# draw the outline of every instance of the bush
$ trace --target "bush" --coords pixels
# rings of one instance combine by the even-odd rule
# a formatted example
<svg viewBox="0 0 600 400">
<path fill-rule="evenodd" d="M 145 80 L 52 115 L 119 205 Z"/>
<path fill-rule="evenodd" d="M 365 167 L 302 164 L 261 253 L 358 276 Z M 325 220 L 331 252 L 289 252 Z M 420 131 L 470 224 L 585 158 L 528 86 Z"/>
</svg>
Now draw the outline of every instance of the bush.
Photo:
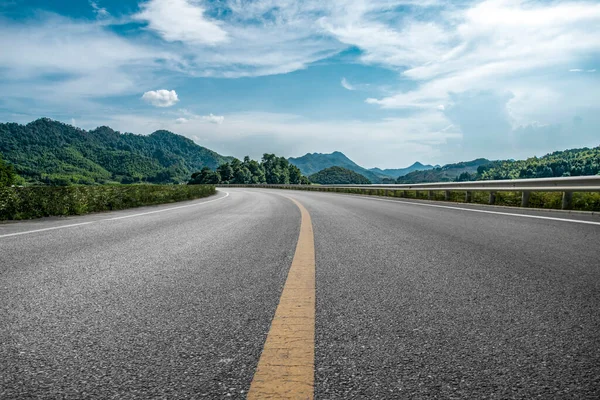
<svg viewBox="0 0 600 400">
<path fill-rule="evenodd" d="M 12 166 L 4 161 L 0 154 L 0 188 L 10 186 L 14 184 L 16 180 L 16 175 Z"/>
<path fill-rule="evenodd" d="M 78 215 L 93 212 L 116 210 L 195 199 L 209 196 L 216 193 L 215 187 L 210 185 L 98 185 L 100 186 L 34 187 L 0 187 L 0 220 L 25 219 L 52 216 Z"/>
</svg>

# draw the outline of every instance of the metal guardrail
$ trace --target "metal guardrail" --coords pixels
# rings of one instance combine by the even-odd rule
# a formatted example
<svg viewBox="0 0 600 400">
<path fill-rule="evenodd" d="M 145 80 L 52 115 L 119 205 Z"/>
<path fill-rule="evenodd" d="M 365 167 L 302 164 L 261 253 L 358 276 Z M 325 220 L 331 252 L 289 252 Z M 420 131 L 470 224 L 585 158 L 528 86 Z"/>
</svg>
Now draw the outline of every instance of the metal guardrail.
<svg viewBox="0 0 600 400">
<path fill-rule="evenodd" d="M 308 186 L 312 188 L 369 189 L 380 189 L 398 191 L 428 191 L 428 198 L 432 199 L 434 191 L 445 191 L 445 199 L 449 200 L 451 191 L 465 191 L 465 202 L 471 202 L 473 191 L 490 192 L 489 204 L 494 204 L 496 199 L 496 192 L 522 192 L 521 207 L 527 207 L 531 192 L 563 192 L 562 201 L 562 209 L 571 209 L 573 192 L 600 192 L 600 175 L 589 176 L 504 180 L 426 183 L 414 184 L 386 184 L 354 185 L 350 184 L 340 185 L 328 185 Z M 249 187 L 286 188 L 290 189 L 299 188 L 306 188 L 308 185 L 276 185 L 258 184 L 256 185 L 216 185 L 233 187 L 238 186 Z"/>
<path fill-rule="evenodd" d="M 519 191 L 523 190 L 538 191 L 562 191 L 566 190 L 579 191 L 600 191 L 600 175 L 592 176 L 565 177 L 555 178 L 517 179 L 513 180 L 495 180 L 477 181 L 455 182 L 426 183 L 414 184 L 361 185 L 326 185 L 324 186 L 347 187 L 367 187 L 387 189 L 393 188 L 407 190 L 444 190 L 448 189 L 459 190 L 487 191 L 493 189 L 500 191 Z"/>
</svg>

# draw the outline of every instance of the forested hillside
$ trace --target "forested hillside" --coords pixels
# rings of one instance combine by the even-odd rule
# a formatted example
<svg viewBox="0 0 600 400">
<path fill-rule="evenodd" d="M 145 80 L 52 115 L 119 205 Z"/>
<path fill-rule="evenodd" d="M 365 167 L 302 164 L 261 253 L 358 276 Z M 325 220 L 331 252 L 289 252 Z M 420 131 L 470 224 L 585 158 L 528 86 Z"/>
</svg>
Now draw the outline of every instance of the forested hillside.
<svg viewBox="0 0 600 400">
<path fill-rule="evenodd" d="M 410 183 L 456 181 L 517 179 L 595 175 L 600 173 L 600 147 L 557 151 L 538 158 L 534 157 L 523 160 L 508 160 L 492 161 L 481 159 L 454 164 L 449 164 L 442 167 L 424 171 L 418 171 L 410 173 L 397 179 L 397 183 Z"/>
<path fill-rule="evenodd" d="M 192 140 L 168 131 L 157 131 L 147 136 L 128 133 L 122 134 L 106 126 L 87 131 L 59 122 L 44 118 L 25 125 L 13 123 L 0 124 L 0 153 L 13 165 L 16 172 L 28 182 L 61 185 L 74 183 L 87 184 L 116 182 L 121 183 L 147 182 L 158 183 L 174 183 L 187 181 L 191 173 L 206 166 L 213 169 L 232 159 L 195 144 Z"/>
<path fill-rule="evenodd" d="M 483 166 L 479 168 L 475 176 L 469 177 L 473 180 L 484 180 L 515 179 L 572 176 L 595 175 L 600 174 L 600 147 L 590 148 L 573 149 L 562 151 L 557 151 L 538 158 L 536 157 L 515 161 L 511 160 L 505 161 L 497 161 L 487 166 Z"/>
<path fill-rule="evenodd" d="M 327 168 L 309 176 L 308 178 L 312 183 L 325 184 L 371 184 L 370 180 L 360 174 L 342 167 L 335 166 L 333 167 Z"/>
</svg>

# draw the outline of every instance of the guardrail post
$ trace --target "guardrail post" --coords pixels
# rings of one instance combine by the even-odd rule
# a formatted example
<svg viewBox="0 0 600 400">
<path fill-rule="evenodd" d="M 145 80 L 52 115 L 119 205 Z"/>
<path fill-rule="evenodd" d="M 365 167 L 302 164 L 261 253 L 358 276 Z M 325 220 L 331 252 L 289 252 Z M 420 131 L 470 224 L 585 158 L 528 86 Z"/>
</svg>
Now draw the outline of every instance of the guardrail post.
<svg viewBox="0 0 600 400">
<path fill-rule="evenodd" d="M 524 191 L 523 190 L 522 195 L 521 207 L 527 207 L 529 203 L 530 193 L 529 191 Z"/>
<path fill-rule="evenodd" d="M 573 193 L 571 192 L 563 192 L 562 201 L 562 209 L 564 210 L 568 210 L 572 208 L 572 197 Z"/>
<path fill-rule="evenodd" d="M 465 201 L 466 203 L 470 203 L 472 200 L 472 192 L 470 191 L 466 191 L 465 194 Z"/>
<path fill-rule="evenodd" d="M 496 192 L 490 192 L 489 197 L 489 203 L 490 205 L 494 205 L 496 201 Z"/>
<path fill-rule="evenodd" d="M 428 200 L 432 200 L 433 198 L 433 191 L 429 190 L 428 193 Z"/>
<path fill-rule="evenodd" d="M 449 201 L 450 199 L 450 192 L 451 191 L 447 190 L 445 192 L 445 197 L 444 197 L 446 201 Z"/>
<path fill-rule="evenodd" d="M 417 198 L 418 200 L 419 196 L 419 192 L 417 189 L 415 192 L 415 198 Z"/>
</svg>

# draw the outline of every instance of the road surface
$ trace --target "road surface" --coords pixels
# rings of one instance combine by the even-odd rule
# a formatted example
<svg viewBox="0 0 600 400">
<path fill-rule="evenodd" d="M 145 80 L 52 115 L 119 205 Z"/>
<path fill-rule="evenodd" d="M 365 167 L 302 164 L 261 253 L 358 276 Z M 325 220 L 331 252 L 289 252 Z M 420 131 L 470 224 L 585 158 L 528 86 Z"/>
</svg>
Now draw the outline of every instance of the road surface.
<svg viewBox="0 0 600 400">
<path fill-rule="evenodd" d="M 305 280 L 294 268 L 309 268 L 313 259 L 314 284 L 307 286 L 305 307 L 307 324 L 297 325 L 311 334 L 297 346 L 314 375 L 313 382 L 299 382 L 319 399 L 466 398 L 600 398 L 600 220 L 598 216 L 364 197 L 328 193 L 232 188 L 198 201 L 83 216 L 0 224 L 0 398 L 121 398 L 244 398 L 260 378 L 256 366 L 268 361 L 267 338 L 277 337 L 275 314 L 295 306 L 281 294 Z M 296 203 L 305 208 L 307 221 Z"/>
</svg>

